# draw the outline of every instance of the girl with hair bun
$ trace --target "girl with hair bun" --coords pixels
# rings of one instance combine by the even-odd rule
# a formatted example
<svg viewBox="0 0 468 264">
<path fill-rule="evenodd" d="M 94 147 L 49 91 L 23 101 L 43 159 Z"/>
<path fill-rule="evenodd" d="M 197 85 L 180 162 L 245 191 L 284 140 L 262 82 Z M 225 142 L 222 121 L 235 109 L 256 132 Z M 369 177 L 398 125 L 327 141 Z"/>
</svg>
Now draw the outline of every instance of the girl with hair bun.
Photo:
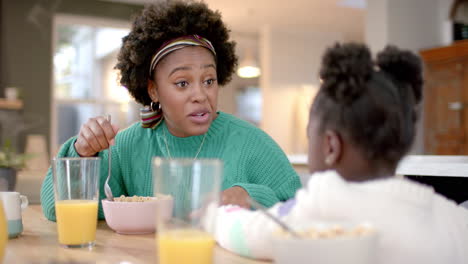
<svg viewBox="0 0 468 264">
<path fill-rule="evenodd" d="M 295 198 L 275 205 L 269 209 L 270 213 L 280 218 L 292 227 L 304 227 L 309 223 L 318 221 L 371 222 L 379 234 L 377 249 L 378 263 L 453 263 L 463 264 L 468 260 L 468 211 L 438 194 L 431 188 L 403 178 L 394 177 L 397 164 L 411 147 L 415 134 L 415 124 L 418 118 L 418 106 L 422 98 L 422 62 L 414 53 L 390 46 L 378 54 L 375 62 L 365 44 L 337 44 L 327 50 L 323 58 L 320 72 L 321 86 L 311 108 L 308 128 L 309 146 L 309 169 L 312 175 L 306 187 L 297 192 Z M 234 206 L 223 206 L 213 211 L 211 216 L 217 216 L 216 238 L 220 246 L 245 256 L 268 259 L 272 257 L 271 237 L 280 227 L 259 212 L 248 211 Z M 310 256 L 310 263 L 314 261 L 314 256 Z"/>
</svg>

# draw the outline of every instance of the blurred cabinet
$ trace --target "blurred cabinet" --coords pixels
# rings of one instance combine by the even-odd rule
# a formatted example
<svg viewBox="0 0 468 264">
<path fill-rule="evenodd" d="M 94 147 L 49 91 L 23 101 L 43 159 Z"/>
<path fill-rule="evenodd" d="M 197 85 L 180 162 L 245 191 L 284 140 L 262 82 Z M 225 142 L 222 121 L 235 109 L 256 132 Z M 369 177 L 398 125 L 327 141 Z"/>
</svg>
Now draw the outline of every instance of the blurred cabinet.
<svg viewBox="0 0 468 264">
<path fill-rule="evenodd" d="M 425 154 L 444 155 L 468 155 L 468 65 L 468 41 L 459 41 L 450 46 L 421 51 L 421 55 L 424 61 L 425 67 L 424 118 L 424 140 Z"/>
</svg>

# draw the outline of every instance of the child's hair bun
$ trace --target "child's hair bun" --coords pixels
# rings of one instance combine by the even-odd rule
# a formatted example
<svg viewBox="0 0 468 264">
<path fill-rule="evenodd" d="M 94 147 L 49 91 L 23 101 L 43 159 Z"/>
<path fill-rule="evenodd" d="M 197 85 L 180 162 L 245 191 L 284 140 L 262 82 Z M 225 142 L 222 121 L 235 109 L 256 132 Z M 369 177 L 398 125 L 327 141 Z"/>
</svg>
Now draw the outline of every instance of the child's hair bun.
<svg viewBox="0 0 468 264">
<path fill-rule="evenodd" d="M 423 84 L 422 69 L 422 63 L 418 56 L 413 53 L 413 52 L 405 50 L 401 50 L 394 46 L 387 46 L 384 50 L 377 55 L 377 64 L 381 70 L 388 74 L 395 80 L 403 84 L 408 84 L 411 88 L 415 99 L 415 103 L 419 103 L 422 98 L 422 88 Z"/>
<path fill-rule="evenodd" d="M 321 87 L 327 94 L 337 102 L 346 104 L 351 102 L 361 95 L 366 87 L 365 83 L 370 79 L 373 69 L 373 64 L 371 54 L 368 48 L 362 44 L 350 43 L 348 44 L 336 44 L 332 47 L 328 49 L 322 59 L 322 67 L 320 71 L 320 76 L 323 83 Z"/>
</svg>

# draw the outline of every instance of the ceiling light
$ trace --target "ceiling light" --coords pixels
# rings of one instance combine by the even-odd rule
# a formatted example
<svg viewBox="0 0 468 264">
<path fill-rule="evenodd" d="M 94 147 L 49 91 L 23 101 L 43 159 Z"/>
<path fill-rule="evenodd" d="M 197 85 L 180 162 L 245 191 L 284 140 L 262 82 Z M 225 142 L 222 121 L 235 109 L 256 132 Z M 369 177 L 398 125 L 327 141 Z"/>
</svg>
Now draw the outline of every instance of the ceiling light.
<svg viewBox="0 0 468 264">
<path fill-rule="evenodd" d="M 245 66 L 243 67 L 239 67 L 239 69 L 237 71 L 238 76 L 242 78 L 252 78 L 259 77 L 261 73 L 259 68 L 255 66 Z"/>
<path fill-rule="evenodd" d="M 244 57 L 241 61 L 238 68 L 237 73 L 238 76 L 242 78 L 255 78 L 260 76 L 261 75 L 261 71 L 253 55 L 251 50 L 247 49 Z"/>
</svg>

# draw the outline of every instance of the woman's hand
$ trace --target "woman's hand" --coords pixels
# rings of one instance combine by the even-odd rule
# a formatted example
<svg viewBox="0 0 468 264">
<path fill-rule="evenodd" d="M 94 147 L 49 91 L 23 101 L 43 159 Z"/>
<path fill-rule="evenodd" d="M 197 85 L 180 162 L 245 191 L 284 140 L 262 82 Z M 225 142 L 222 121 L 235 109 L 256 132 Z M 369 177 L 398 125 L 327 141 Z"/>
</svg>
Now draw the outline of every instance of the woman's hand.
<svg viewBox="0 0 468 264">
<path fill-rule="evenodd" d="M 249 195 L 247 191 L 243 188 L 239 186 L 235 186 L 225 190 L 222 192 L 221 201 L 221 205 L 237 205 L 244 208 L 248 209 L 250 208 Z"/>
<path fill-rule="evenodd" d="M 116 125 L 112 125 L 105 117 L 99 116 L 100 117 L 91 118 L 84 124 L 82 126 L 74 146 L 77 153 L 82 157 L 90 157 L 95 155 L 96 153 L 108 148 L 112 144 L 115 137 L 118 131 L 118 127 Z"/>
</svg>

